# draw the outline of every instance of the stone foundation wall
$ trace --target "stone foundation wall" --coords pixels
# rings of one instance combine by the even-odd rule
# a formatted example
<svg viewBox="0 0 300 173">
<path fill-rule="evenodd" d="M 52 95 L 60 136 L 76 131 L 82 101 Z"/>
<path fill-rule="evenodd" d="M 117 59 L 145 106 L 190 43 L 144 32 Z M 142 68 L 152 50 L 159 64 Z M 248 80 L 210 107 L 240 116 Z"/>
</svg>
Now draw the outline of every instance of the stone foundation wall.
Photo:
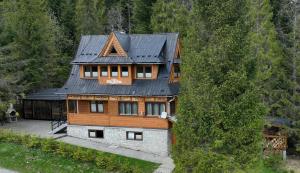
<svg viewBox="0 0 300 173">
<path fill-rule="evenodd" d="M 67 132 L 69 136 L 71 136 L 90 140 L 103 143 L 120 146 L 136 150 L 157 154 L 162 156 L 166 156 L 169 154 L 171 142 L 171 136 L 169 130 L 161 129 L 150 129 L 138 128 L 116 127 L 89 126 L 68 125 Z M 135 132 L 143 132 L 143 140 L 140 141 L 136 140 L 126 140 L 126 131 Z M 87 130 L 103 130 L 104 138 L 90 138 Z"/>
</svg>

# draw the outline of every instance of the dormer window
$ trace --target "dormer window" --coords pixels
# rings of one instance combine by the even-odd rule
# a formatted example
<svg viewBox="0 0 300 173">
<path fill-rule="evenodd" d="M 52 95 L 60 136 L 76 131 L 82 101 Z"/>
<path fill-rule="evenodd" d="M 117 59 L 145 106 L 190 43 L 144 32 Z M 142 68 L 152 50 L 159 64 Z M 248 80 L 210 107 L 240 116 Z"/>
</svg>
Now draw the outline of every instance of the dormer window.
<svg viewBox="0 0 300 173">
<path fill-rule="evenodd" d="M 111 77 L 118 77 L 118 66 L 111 66 Z"/>
<path fill-rule="evenodd" d="M 179 78 L 180 76 L 180 69 L 179 65 L 174 65 L 174 76 L 175 78 Z"/>
<path fill-rule="evenodd" d="M 138 65 L 137 68 L 136 73 L 136 77 L 139 78 L 152 78 L 152 66 L 147 65 L 149 66 Z"/>
<path fill-rule="evenodd" d="M 91 78 L 97 78 L 98 76 L 98 70 L 97 66 L 84 66 L 84 77 Z"/>
<path fill-rule="evenodd" d="M 108 70 L 107 66 L 102 66 L 101 69 L 101 76 L 103 77 L 107 77 L 108 75 Z"/>
<path fill-rule="evenodd" d="M 110 53 L 111 54 L 117 54 L 117 52 L 115 48 L 113 46 Z"/>
<path fill-rule="evenodd" d="M 122 66 L 121 68 L 122 72 L 121 73 L 122 77 L 128 77 L 129 75 L 128 70 L 128 66 Z"/>
</svg>

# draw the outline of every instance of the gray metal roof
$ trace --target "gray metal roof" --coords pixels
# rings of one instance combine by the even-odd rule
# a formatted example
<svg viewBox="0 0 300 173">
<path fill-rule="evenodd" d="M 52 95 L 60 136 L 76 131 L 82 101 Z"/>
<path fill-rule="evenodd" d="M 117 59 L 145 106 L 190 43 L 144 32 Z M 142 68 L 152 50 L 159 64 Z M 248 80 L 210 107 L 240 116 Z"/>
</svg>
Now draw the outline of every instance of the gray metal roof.
<svg viewBox="0 0 300 173">
<path fill-rule="evenodd" d="M 123 49 L 127 52 L 129 60 L 118 58 L 116 58 L 108 63 L 122 63 L 128 64 L 130 60 L 134 64 L 148 63 L 165 64 L 173 59 L 175 53 L 176 45 L 178 37 L 178 33 L 149 34 L 126 34 L 118 32 L 114 32 Z M 72 64 L 85 64 L 89 63 L 94 64 L 104 64 L 108 62 L 107 57 L 99 57 L 99 54 L 104 46 L 108 38 L 108 35 L 89 35 L 85 36 L 82 36 L 75 59 L 72 62 Z M 170 66 L 169 62 L 167 65 Z M 165 46 L 165 50 L 163 49 Z M 169 69 L 169 67 L 166 68 Z"/>
<path fill-rule="evenodd" d="M 57 93 L 60 94 L 60 93 L 65 94 L 63 93 L 72 94 L 84 94 L 103 95 L 107 95 L 130 96 L 171 96 L 178 95 L 179 89 L 179 84 L 175 83 L 176 84 L 169 84 L 168 79 L 167 71 L 163 69 L 158 73 L 160 73 L 157 80 L 134 80 L 132 85 L 100 85 L 98 80 L 85 79 L 81 79 L 79 75 L 79 65 L 73 65 L 73 67 L 69 78 L 64 87 L 60 89 Z"/>
<path fill-rule="evenodd" d="M 58 88 L 51 88 L 49 89 L 43 89 L 38 91 L 34 93 L 28 94 L 25 99 L 26 100 L 47 100 L 51 101 L 66 100 L 66 93 L 64 92 L 62 92 L 62 90 Z M 60 94 L 57 94 L 58 91 L 60 91 Z"/>
</svg>

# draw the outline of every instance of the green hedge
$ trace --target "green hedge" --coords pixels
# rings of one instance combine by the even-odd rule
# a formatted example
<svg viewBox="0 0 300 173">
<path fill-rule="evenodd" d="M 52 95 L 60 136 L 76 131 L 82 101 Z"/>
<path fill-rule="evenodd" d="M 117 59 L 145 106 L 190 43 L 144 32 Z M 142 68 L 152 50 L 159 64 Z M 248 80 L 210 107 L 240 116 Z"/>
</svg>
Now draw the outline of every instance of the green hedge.
<svg viewBox="0 0 300 173">
<path fill-rule="evenodd" d="M 3 142 L 19 144 L 26 146 L 27 148 L 31 148 L 40 149 L 44 152 L 61 155 L 68 158 L 72 158 L 76 160 L 95 163 L 99 168 L 108 171 L 127 173 L 140 173 L 144 172 L 140 168 L 129 163 L 127 160 L 117 156 L 117 155 L 100 152 L 96 150 L 80 147 L 65 143 L 57 141 L 51 138 L 42 138 L 34 136 L 14 133 L 8 130 L 0 129 L 0 142 Z"/>
</svg>

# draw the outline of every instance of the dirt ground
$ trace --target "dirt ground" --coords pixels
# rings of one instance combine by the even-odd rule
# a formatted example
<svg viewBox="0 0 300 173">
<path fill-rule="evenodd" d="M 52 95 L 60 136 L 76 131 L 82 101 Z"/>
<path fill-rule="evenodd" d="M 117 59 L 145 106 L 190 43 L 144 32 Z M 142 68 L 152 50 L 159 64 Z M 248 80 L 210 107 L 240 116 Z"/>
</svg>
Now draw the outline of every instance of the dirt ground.
<svg viewBox="0 0 300 173">
<path fill-rule="evenodd" d="M 295 173 L 300 173 L 300 157 L 293 157 L 292 156 L 288 157 L 288 158 L 285 166 L 287 170 L 293 170 L 294 172 Z"/>
</svg>

